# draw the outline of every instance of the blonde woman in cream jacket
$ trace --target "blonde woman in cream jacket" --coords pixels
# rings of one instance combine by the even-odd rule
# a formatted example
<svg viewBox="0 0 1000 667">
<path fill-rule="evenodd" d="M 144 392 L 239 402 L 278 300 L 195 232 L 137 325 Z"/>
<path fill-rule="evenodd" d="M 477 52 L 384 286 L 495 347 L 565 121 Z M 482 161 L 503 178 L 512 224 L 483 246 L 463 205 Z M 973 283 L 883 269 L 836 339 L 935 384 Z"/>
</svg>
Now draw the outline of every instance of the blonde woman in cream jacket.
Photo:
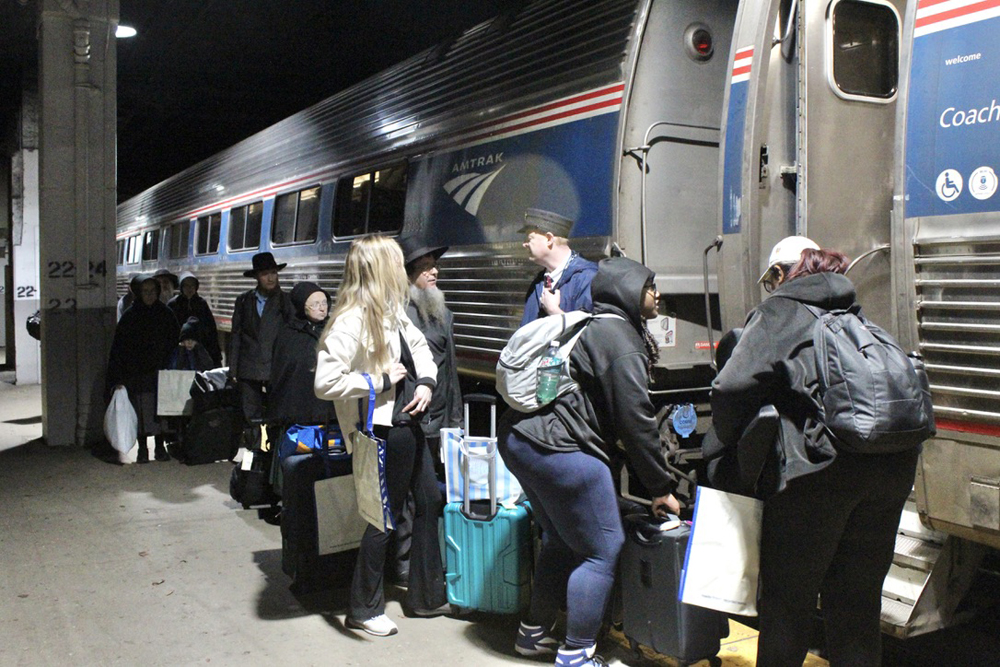
<svg viewBox="0 0 1000 667">
<path fill-rule="evenodd" d="M 431 457 L 418 422 L 430 403 L 437 371 L 423 333 L 405 316 L 408 282 L 399 245 L 391 238 L 375 235 L 354 240 L 346 258 L 344 276 L 330 320 L 320 338 L 315 379 L 316 397 L 333 401 L 342 433 L 348 444 L 361 419 L 367 416 L 369 386 L 363 374 L 369 374 L 376 392 L 373 422 L 376 435 L 387 441 L 386 474 L 390 506 L 395 518 L 401 513 L 407 494 L 412 491 L 415 503 L 408 589 L 404 604 L 407 614 L 428 617 L 448 612 L 437 532 L 441 500 Z M 377 636 L 395 635 L 398 626 L 385 615 L 383 574 L 389 535 L 370 525 L 364 534 L 352 581 L 346 626 Z M 407 375 L 401 340 L 405 340 L 413 364 L 410 380 L 404 381 Z M 413 397 L 397 397 L 397 391 L 412 383 Z"/>
</svg>

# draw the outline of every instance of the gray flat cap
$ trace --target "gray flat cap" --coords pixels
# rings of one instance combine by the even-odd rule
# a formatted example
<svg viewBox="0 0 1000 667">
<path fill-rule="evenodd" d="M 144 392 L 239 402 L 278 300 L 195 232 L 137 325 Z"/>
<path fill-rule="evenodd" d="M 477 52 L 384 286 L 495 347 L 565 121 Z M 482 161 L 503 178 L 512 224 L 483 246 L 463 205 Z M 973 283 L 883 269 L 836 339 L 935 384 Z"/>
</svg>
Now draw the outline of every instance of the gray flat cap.
<svg viewBox="0 0 1000 667">
<path fill-rule="evenodd" d="M 519 229 L 519 233 L 524 233 L 536 230 L 545 233 L 551 232 L 554 236 L 561 237 L 568 237 L 574 224 L 573 220 L 549 211 L 538 209 L 530 208 L 525 211 L 525 224 Z"/>
</svg>

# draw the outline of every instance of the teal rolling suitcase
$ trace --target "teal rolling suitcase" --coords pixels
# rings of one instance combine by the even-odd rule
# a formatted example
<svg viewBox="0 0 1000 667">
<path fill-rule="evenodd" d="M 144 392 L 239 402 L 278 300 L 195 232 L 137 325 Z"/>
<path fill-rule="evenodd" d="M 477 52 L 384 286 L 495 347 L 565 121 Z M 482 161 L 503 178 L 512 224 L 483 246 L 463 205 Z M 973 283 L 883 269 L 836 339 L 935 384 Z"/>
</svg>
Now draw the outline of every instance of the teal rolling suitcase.
<svg viewBox="0 0 1000 667">
<path fill-rule="evenodd" d="M 449 503 L 444 508 L 444 527 L 446 570 L 446 587 L 449 603 L 463 611 L 480 611 L 503 614 L 513 614 L 523 611 L 529 603 L 532 562 L 532 547 L 529 508 L 526 503 L 512 506 L 498 506 L 496 495 L 496 461 L 497 455 L 495 425 L 491 425 L 492 434 L 483 453 L 474 453 L 462 458 L 464 492 L 462 501 Z M 478 459 L 478 463 L 488 465 L 489 500 L 469 502 L 469 471 L 470 459 Z"/>
</svg>

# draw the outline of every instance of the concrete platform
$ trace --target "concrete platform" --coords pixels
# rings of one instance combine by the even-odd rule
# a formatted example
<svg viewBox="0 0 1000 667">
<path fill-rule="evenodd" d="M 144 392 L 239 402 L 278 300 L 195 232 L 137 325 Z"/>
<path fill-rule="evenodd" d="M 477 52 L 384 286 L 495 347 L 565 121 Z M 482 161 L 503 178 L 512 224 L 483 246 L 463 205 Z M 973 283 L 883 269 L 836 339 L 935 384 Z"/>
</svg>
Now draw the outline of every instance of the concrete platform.
<svg viewBox="0 0 1000 667">
<path fill-rule="evenodd" d="M 484 615 L 462 618 L 410 619 L 403 616 L 395 588 L 387 612 L 401 627 L 398 635 L 380 640 L 344 628 L 346 591 L 295 597 L 288 589 L 289 580 L 280 570 L 280 529 L 259 519 L 256 511 L 242 509 L 228 497 L 229 463 L 188 467 L 175 462 L 122 466 L 109 464 L 78 448 L 49 448 L 41 442 L 39 386 L 16 387 L 0 381 L 0 665 L 454 665 L 545 664 L 518 657 L 512 650 L 516 619 Z M 757 633 L 736 623 L 720 654 L 726 665 L 752 665 Z M 640 658 L 630 652 L 622 635 L 613 632 L 599 650 L 614 665 L 675 665 L 675 661 L 646 652 Z M 826 664 L 811 655 L 809 665 Z"/>
</svg>

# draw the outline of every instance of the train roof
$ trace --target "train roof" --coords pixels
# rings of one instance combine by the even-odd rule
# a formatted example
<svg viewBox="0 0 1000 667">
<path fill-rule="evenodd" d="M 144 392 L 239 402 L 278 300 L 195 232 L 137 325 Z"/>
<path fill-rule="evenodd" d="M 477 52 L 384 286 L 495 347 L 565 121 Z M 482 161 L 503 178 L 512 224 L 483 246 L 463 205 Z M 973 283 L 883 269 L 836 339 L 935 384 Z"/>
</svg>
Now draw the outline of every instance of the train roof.
<svg viewBox="0 0 1000 667">
<path fill-rule="evenodd" d="M 337 172 L 358 166 L 373 167 L 402 154 L 433 151 L 436 144 L 473 127 L 551 99 L 622 81 L 637 18 L 649 0 L 539 0 L 476 26 L 450 41 L 425 51 L 269 127 L 150 188 L 117 206 L 119 232 L 192 216 L 196 211 L 207 211 L 275 183 L 318 175 L 317 179 L 336 177 Z"/>
</svg>

